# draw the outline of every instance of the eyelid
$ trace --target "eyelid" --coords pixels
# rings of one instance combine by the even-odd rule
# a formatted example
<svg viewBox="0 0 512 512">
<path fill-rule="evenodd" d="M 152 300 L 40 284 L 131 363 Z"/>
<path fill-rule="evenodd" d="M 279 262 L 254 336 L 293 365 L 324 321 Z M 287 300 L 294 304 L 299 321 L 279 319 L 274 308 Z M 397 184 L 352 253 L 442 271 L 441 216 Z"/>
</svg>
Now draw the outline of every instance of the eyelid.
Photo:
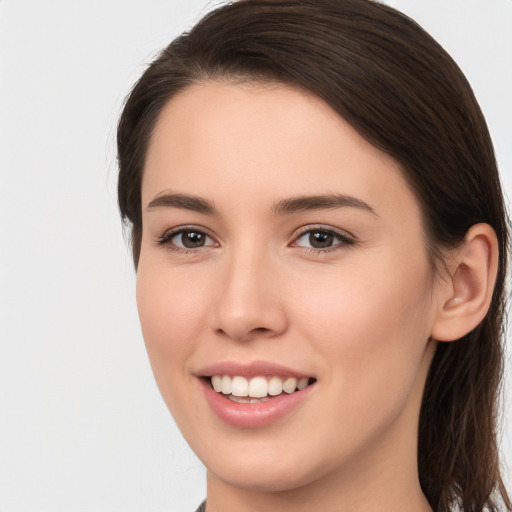
<svg viewBox="0 0 512 512">
<path fill-rule="evenodd" d="M 216 238 L 208 229 L 198 225 L 180 225 L 166 230 L 163 234 L 157 238 L 156 242 L 158 246 L 164 246 L 172 250 L 179 252 L 196 252 L 206 248 L 217 247 L 220 245 Z M 175 236 L 186 231 L 192 231 L 203 234 L 212 240 L 215 243 L 195 248 L 185 248 L 172 244 L 171 241 Z"/>
<path fill-rule="evenodd" d="M 349 247 L 354 245 L 357 243 L 357 239 L 354 235 L 347 231 L 327 225 L 317 224 L 300 227 L 292 236 L 292 242 L 289 246 L 297 247 L 316 252 L 327 252 L 338 249 L 342 247 Z M 302 247 L 296 244 L 297 240 L 306 234 L 314 231 L 329 233 L 341 240 L 341 241 L 327 248 Z"/>
<path fill-rule="evenodd" d="M 300 227 L 292 236 L 292 241 L 288 246 L 301 248 L 306 251 L 317 253 L 325 253 L 335 250 L 352 246 L 357 243 L 357 238 L 348 231 L 328 225 L 320 224 L 313 224 Z M 170 250 L 185 253 L 193 253 L 213 247 L 219 247 L 220 245 L 217 239 L 207 228 L 197 225 L 181 225 L 166 230 L 156 241 L 157 245 L 166 247 Z M 306 247 L 297 244 L 298 239 L 308 233 L 316 231 L 328 233 L 334 235 L 339 241 L 330 247 L 324 248 Z M 194 231 L 203 234 L 212 240 L 215 243 L 193 248 L 184 248 L 171 243 L 172 238 L 181 233 L 187 231 Z"/>
</svg>

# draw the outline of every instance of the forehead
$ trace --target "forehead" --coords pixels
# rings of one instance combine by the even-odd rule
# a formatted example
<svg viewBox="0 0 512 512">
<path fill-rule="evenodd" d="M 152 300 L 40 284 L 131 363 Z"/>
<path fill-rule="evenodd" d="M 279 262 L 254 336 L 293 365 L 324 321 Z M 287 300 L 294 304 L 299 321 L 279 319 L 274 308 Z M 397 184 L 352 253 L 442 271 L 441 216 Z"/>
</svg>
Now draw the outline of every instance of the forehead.
<svg viewBox="0 0 512 512">
<path fill-rule="evenodd" d="M 280 84 L 206 82 L 189 87 L 170 100 L 162 111 L 154 130 L 148 151 L 144 173 L 142 194 L 144 203 L 167 189 L 209 197 L 216 201 L 233 201 L 236 197 L 273 202 L 285 196 L 328 193 L 344 193 L 363 196 L 378 203 L 384 200 L 391 209 L 400 195 L 404 206 L 413 212 L 417 212 L 418 204 L 403 177 L 399 164 L 389 156 L 373 146 L 360 135 L 326 103 L 314 95 Z"/>
</svg>

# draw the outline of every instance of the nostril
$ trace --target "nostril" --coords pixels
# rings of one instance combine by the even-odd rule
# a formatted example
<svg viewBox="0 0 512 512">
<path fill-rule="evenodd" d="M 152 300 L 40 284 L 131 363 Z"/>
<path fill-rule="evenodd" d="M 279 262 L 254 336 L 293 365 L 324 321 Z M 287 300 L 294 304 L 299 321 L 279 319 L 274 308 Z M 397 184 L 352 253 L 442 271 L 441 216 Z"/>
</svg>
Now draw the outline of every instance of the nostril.
<svg viewBox="0 0 512 512">
<path fill-rule="evenodd" d="M 272 337 L 278 333 L 269 328 L 262 327 L 258 327 L 250 329 L 232 327 L 231 329 L 227 329 L 221 328 L 216 329 L 216 334 L 220 336 L 224 336 L 240 341 L 250 341 L 254 339 Z"/>
<path fill-rule="evenodd" d="M 265 333 L 269 332 L 269 329 L 261 327 L 257 328 L 254 328 L 252 331 L 252 332 L 257 333 Z"/>
</svg>

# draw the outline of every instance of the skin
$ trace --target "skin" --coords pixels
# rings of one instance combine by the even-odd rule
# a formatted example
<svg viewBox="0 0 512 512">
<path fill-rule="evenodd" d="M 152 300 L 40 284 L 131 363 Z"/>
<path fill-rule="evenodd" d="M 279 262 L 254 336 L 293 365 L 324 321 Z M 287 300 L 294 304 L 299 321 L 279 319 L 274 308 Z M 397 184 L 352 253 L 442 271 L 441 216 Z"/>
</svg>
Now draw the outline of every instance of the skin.
<svg viewBox="0 0 512 512">
<path fill-rule="evenodd" d="M 399 165 L 364 139 L 320 99 L 286 86 L 208 82 L 187 88 L 166 105 L 152 136 L 142 183 L 143 233 L 137 281 L 137 299 L 142 329 L 154 374 L 162 395 L 188 443 L 207 467 L 208 512 L 232 511 L 431 511 L 418 484 L 416 440 L 422 392 L 435 347 L 431 334 L 448 293 L 434 276 L 424 242 L 422 217 L 417 200 L 403 178 Z M 230 426 L 219 419 L 205 401 L 197 374 L 203 366 L 225 360 L 249 362 L 256 360 L 273 361 L 317 378 L 313 391 L 295 410 L 269 426 L 251 429 Z M 355 205 L 275 213 L 275 204 L 288 198 L 342 193 L 366 204 L 370 209 Z M 173 206 L 147 206 L 156 198 L 169 193 L 199 197 L 215 206 L 214 214 Z M 159 242 L 169 230 L 191 225 L 208 235 L 204 246 L 189 250 L 180 249 L 181 234 Z M 337 232 L 329 249 L 310 247 L 309 231 Z"/>
</svg>

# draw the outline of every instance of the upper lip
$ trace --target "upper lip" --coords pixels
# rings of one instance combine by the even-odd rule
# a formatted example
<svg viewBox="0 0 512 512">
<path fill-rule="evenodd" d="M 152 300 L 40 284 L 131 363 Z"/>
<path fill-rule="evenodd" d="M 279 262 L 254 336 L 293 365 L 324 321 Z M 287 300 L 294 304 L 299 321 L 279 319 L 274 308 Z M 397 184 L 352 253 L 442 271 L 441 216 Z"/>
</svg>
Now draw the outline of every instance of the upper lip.
<svg viewBox="0 0 512 512">
<path fill-rule="evenodd" d="M 237 361 L 222 361 L 205 366 L 195 373 L 199 377 L 210 377 L 214 375 L 221 375 L 240 376 L 248 378 L 259 376 L 281 376 L 301 378 L 310 378 L 314 376 L 307 374 L 276 363 L 264 361 L 241 362 Z"/>
</svg>

